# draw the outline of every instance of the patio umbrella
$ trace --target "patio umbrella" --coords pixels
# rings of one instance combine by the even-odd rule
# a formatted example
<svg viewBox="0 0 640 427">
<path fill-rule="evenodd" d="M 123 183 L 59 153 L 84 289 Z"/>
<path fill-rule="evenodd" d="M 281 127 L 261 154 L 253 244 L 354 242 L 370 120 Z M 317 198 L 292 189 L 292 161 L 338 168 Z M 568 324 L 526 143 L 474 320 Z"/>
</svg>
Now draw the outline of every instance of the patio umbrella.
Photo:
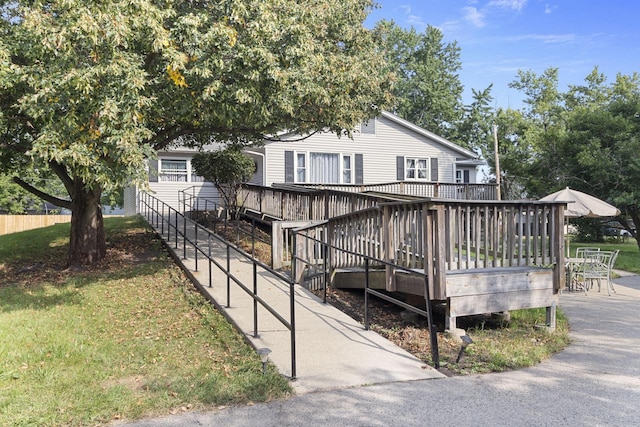
<svg viewBox="0 0 640 427">
<path fill-rule="evenodd" d="M 595 197 L 579 191 L 567 188 L 543 197 L 540 201 L 554 201 L 567 202 L 567 207 L 564 212 L 565 218 L 586 217 L 588 218 L 605 217 L 612 217 L 620 214 L 620 210 L 613 206 Z M 568 238 L 567 240 L 567 257 L 570 252 Z"/>
<path fill-rule="evenodd" d="M 579 191 L 566 188 L 542 198 L 541 201 L 558 201 L 567 202 L 568 206 L 564 213 L 564 217 L 586 217 L 590 218 L 601 217 L 612 217 L 620 214 L 620 210 L 613 206 L 595 197 Z"/>
</svg>

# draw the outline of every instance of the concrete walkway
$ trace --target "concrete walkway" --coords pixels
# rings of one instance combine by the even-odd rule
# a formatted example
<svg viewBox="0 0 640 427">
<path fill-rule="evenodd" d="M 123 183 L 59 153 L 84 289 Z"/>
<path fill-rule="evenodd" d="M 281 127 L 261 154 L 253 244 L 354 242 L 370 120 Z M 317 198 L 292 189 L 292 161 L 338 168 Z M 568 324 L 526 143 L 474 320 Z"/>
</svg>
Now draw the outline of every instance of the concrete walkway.
<svg viewBox="0 0 640 427">
<path fill-rule="evenodd" d="M 609 297 L 605 292 L 590 292 L 588 296 L 580 292 L 562 294 L 560 303 L 570 322 L 573 342 L 567 349 L 535 367 L 496 374 L 445 378 L 436 380 L 388 383 L 361 387 L 341 388 L 328 391 L 298 395 L 288 399 L 259 405 L 228 408 L 208 413 L 192 413 L 133 423 L 130 427 L 197 426 L 222 426 L 235 427 L 259 425 L 265 427 L 288 426 L 422 426 L 426 425 L 461 426 L 640 426 L 640 276 L 625 276 L 614 280 L 617 293 Z"/>
<path fill-rule="evenodd" d="M 310 292 L 299 286 L 295 286 L 296 379 L 290 383 L 298 394 L 356 386 L 440 378 L 445 376 L 409 353 L 372 331 L 365 331 L 362 325 L 331 305 L 327 304 Z M 176 249 L 174 236 L 168 246 L 178 260 L 199 283 L 201 288 L 211 296 L 216 304 L 249 340 L 256 349 L 267 348 L 271 350 L 269 359 L 284 376 L 292 377 L 291 350 L 291 334 L 288 328 L 260 305 L 258 309 L 258 336 L 254 336 L 253 298 L 232 281 L 230 287 L 230 306 L 227 308 L 227 277 L 219 268 L 211 264 L 212 287 L 209 286 L 209 263 L 201 253 L 198 257 L 198 272 L 195 263 L 195 252 L 192 245 L 187 245 L 187 256 L 184 260 L 183 242 L 180 238 Z M 290 285 L 263 268 L 256 268 L 257 294 L 262 299 L 287 321 L 291 323 L 290 296 Z M 253 262 L 231 249 L 230 270 L 248 289 L 253 289 Z M 225 244 L 212 238 L 210 251 L 214 259 L 226 269 L 227 263 L 227 250 Z M 205 252 L 209 252 L 207 237 L 200 229 L 198 239 Z M 188 226 L 189 239 L 194 240 L 193 226 Z"/>
</svg>

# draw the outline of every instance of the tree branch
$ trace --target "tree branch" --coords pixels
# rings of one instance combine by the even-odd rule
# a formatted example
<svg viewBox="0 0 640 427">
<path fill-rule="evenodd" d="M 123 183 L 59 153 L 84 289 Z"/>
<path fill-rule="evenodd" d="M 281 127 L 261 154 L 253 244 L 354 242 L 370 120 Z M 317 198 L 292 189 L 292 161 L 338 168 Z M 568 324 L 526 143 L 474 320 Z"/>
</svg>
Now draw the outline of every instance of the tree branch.
<svg viewBox="0 0 640 427">
<path fill-rule="evenodd" d="M 284 140 L 278 137 L 278 138 L 267 137 L 263 138 L 268 141 L 275 142 L 279 142 L 283 141 L 290 142 L 299 142 L 305 140 L 319 132 L 317 129 L 316 131 L 296 139 L 288 139 Z"/>
<path fill-rule="evenodd" d="M 51 169 L 59 178 L 62 182 L 69 195 L 73 197 L 74 189 L 74 182 L 68 174 L 65 167 L 59 163 L 54 161 L 50 161 L 49 165 Z"/>
<path fill-rule="evenodd" d="M 27 191 L 42 199 L 62 208 L 72 209 L 72 205 L 71 201 L 58 198 L 50 195 L 32 186 L 24 181 L 18 177 L 13 177 L 13 181 L 21 187 Z"/>
</svg>

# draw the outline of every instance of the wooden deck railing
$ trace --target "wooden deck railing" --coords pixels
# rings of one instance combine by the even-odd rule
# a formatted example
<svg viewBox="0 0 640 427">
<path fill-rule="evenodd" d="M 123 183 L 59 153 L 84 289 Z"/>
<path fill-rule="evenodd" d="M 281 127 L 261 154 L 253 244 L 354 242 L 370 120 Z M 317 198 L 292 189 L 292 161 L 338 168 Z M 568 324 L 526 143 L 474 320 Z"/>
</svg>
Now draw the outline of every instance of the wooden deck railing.
<svg viewBox="0 0 640 427">
<path fill-rule="evenodd" d="M 497 196 L 497 188 L 496 184 L 443 183 L 412 182 L 410 181 L 399 181 L 397 182 L 364 185 L 348 184 L 296 184 L 286 186 L 289 188 L 296 186 L 302 188 L 323 189 L 357 193 L 372 192 L 387 193 L 422 197 L 463 200 L 496 200 Z"/>
<path fill-rule="evenodd" d="M 362 259 L 349 253 L 357 253 L 405 267 L 425 270 L 429 278 L 431 295 L 438 299 L 444 298 L 447 271 L 458 270 L 517 267 L 546 267 L 554 269 L 554 286 L 559 290 L 563 279 L 563 204 L 527 201 L 445 201 L 423 200 L 411 202 L 382 203 L 377 207 L 332 218 L 320 225 L 306 229 L 302 233 L 312 233 L 314 238 L 321 236 L 331 245 L 345 251 L 332 251 L 330 257 L 332 269 L 338 268 L 361 267 Z"/>
<path fill-rule="evenodd" d="M 382 202 L 388 202 L 391 198 L 390 196 L 376 195 L 371 195 L 324 189 L 320 190 L 289 186 L 285 188 L 269 187 L 247 184 L 242 190 L 238 198 L 242 201 L 243 208 L 255 211 L 270 217 L 286 221 L 312 221 L 323 220 L 376 206 Z"/>
</svg>

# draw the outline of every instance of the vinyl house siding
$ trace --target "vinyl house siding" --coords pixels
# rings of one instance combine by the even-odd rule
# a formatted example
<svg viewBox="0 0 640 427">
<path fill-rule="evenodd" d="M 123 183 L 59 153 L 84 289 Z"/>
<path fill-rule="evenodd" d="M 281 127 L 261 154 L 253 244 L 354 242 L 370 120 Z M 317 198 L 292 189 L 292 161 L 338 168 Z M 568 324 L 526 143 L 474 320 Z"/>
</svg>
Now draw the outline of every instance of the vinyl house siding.
<svg viewBox="0 0 640 427">
<path fill-rule="evenodd" d="M 426 159 L 427 170 L 425 182 L 456 183 L 456 171 L 469 171 L 469 183 L 476 183 L 478 159 L 475 154 L 455 144 L 399 118 L 390 113 L 383 112 L 375 121 L 375 129 L 370 125 L 362 131 L 353 132 L 353 140 L 345 136 L 340 138 L 330 133 L 318 133 L 300 141 L 298 136 L 290 136 L 291 141 L 265 141 L 264 145 L 245 148 L 245 153 L 255 161 L 258 170 L 249 182 L 270 187 L 274 183 L 287 183 L 286 175 L 295 179 L 297 175 L 295 167 L 298 153 L 306 154 L 306 182 L 311 182 L 313 175 L 310 171 L 311 153 L 334 154 L 350 157 L 351 183 L 374 184 L 395 182 L 406 178 L 406 156 L 416 160 Z M 178 194 L 180 190 L 191 189 L 188 193 L 220 203 L 220 198 L 213 184 L 202 182 L 170 182 L 158 180 L 158 161 L 149 160 L 149 187 L 154 194 L 174 208 L 180 209 Z M 315 174 L 321 179 L 327 176 L 335 177 L 337 168 L 340 181 L 344 183 L 344 166 L 342 157 L 338 157 L 339 167 L 335 167 L 334 158 L 327 155 L 315 160 L 323 162 L 325 175 Z M 197 150 L 179 147 L 158 153 L 159 159 L 191 159 Z M 204 150 L 216 150 L 225 146 L 219 143 L 206 146 Z M 289 158 L 290 168 L 286 171 L 285 157 Z M 437 177 L 433 172 L 433 167 L 437 162 Z M 415 167 L 416 173 L 425 169 Z"/>
<path fill-rule="evenodd" d="M 438 158 L 438 182 L 455 182 L 455 159 L 461 157 L 460 153 L 385 117 L 381 117 L 376 120 L 376 135 L 355 133 L 352 140 L 345 136 L 339 138 L 334 135 L 325 133 L 313 135 L 306 139 L 300 141 L 288 142 L 283 141 L 266 143 L 265 147 L 267 162 L 265 185 L 285 182 L 285 151 L 302 152 L 353 154 L 363 154 L 363 184 L 371 184 L 397 181 L 397 156 L 407 156 L 415 158 Z"/>
<path fill-rule="evenodd" d="M 158 152 L 158 160 L 150 161 L 149 166 L 149 171 L 150 179 L 149 186 L 152 194 L 173 208 L 180 211 L 182 210 L 179 192 L 184 190 L 188 190 L 188 194 L 204 199 L 220 204 L 220 198 L 218 192 L 211 182 L 195 181 L 179 182 L 163 181 L 157 178 L 159 165 L 162 159 L 183 160 L 190 161 L 196 150 L 188 150 L 187 152 L 177 151 Z M 198 207 L 204 209 L 204 205 Z"/>
</svg>

